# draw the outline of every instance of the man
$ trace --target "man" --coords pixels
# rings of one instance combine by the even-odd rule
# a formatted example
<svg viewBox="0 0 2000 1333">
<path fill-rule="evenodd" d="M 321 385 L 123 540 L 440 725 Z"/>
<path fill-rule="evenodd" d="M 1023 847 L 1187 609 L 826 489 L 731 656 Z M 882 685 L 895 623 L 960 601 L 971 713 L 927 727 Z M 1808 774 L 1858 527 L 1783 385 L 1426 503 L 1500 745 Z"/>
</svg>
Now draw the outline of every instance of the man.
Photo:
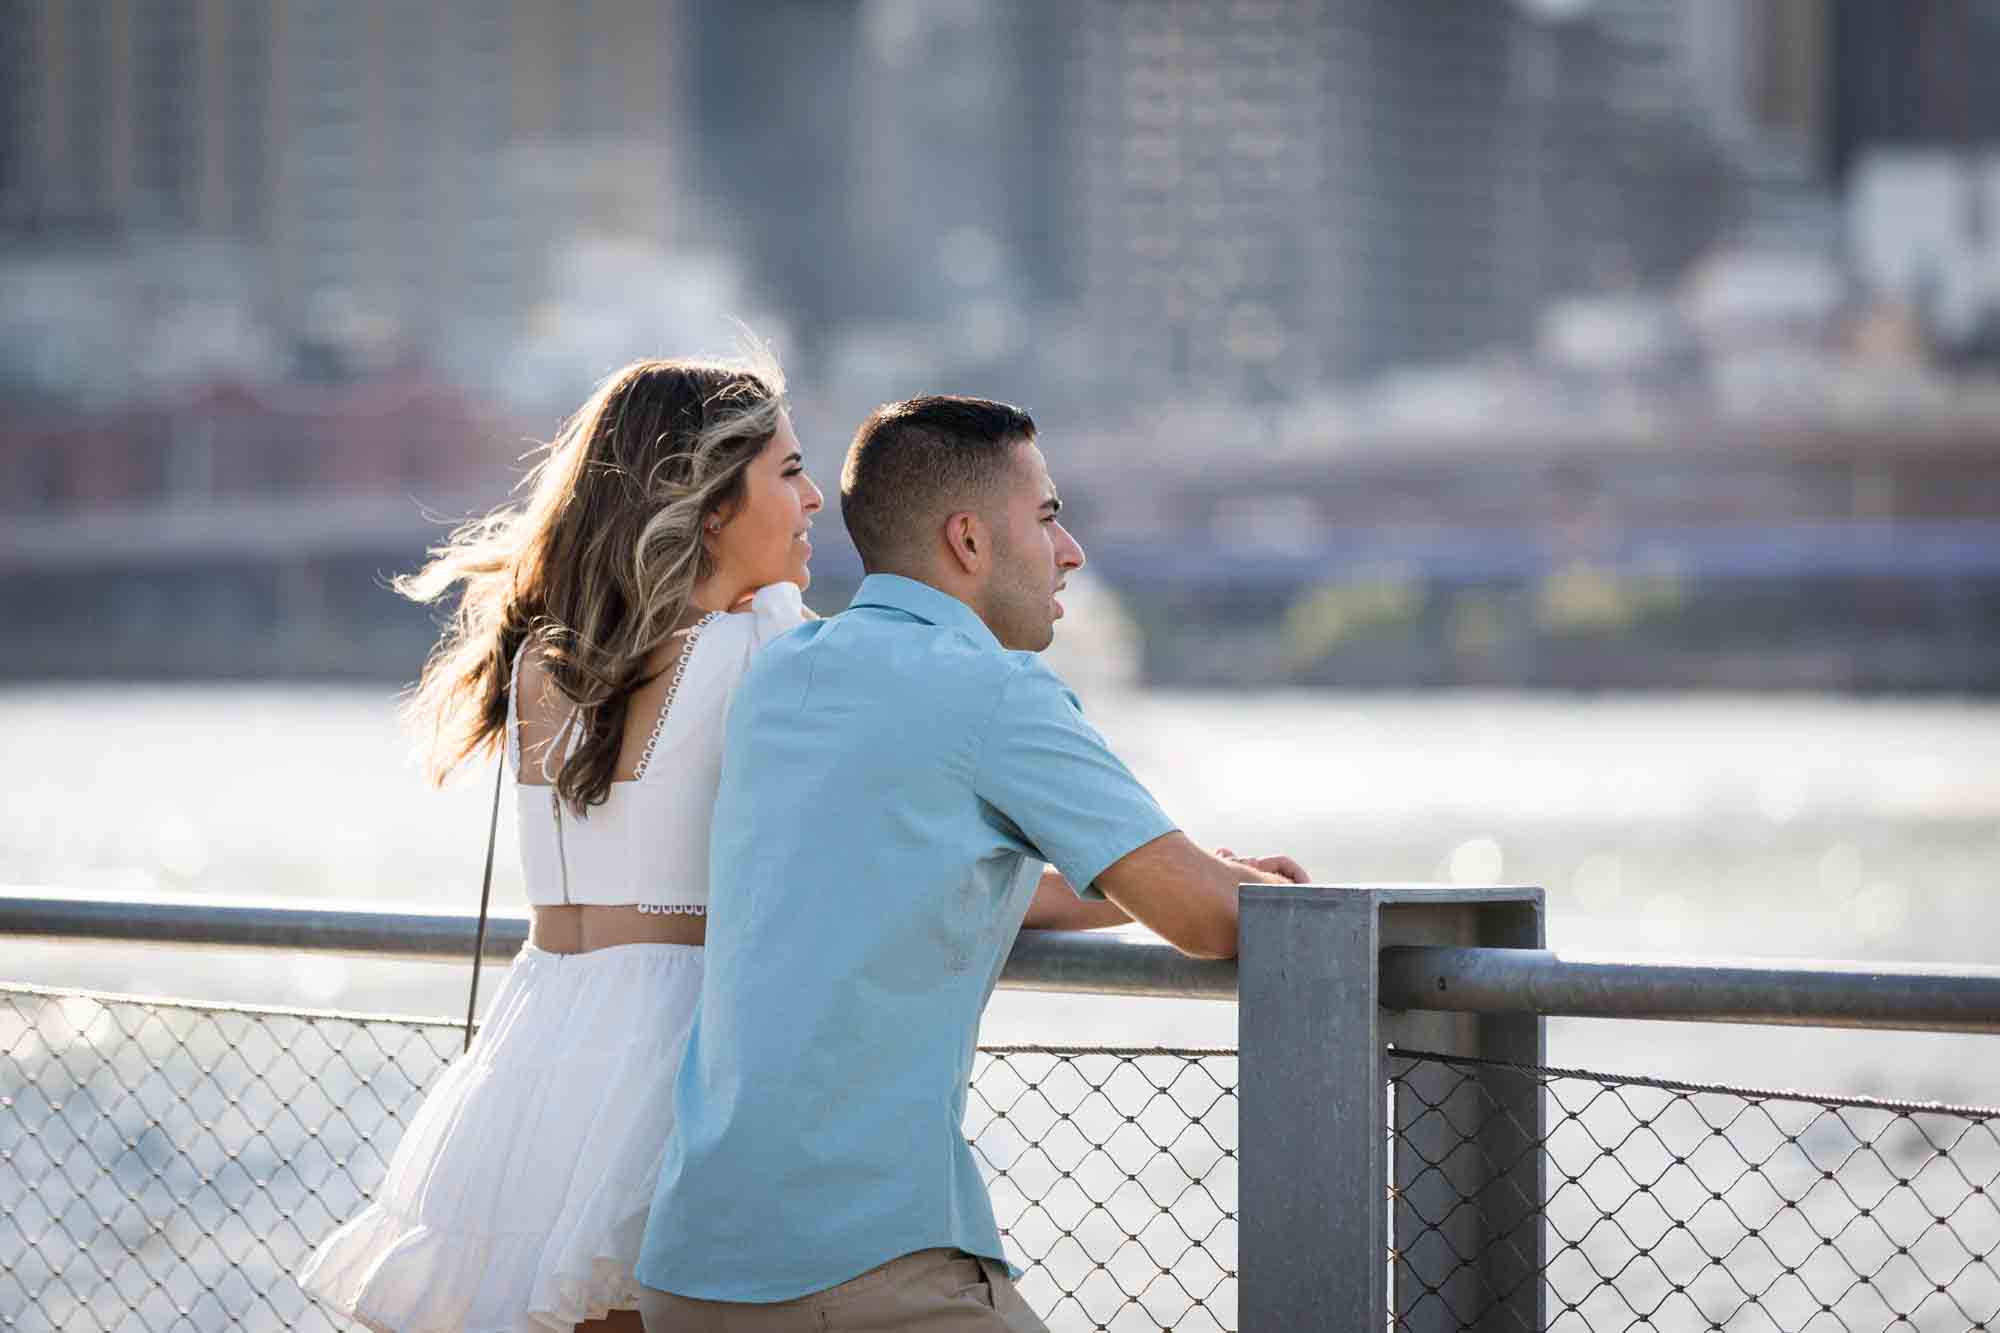
<svg viewBox="0 0 2000 1333">
<path fill-rule="evenodd" d="M 842 513 L 868 574 L 847 611 L 779 639 L 751 666 L 732 705 L 711 851 L 711 901 L 703 992 L 677 1087 L 676 1118 L 637 1268 L 649 1330 L 1043 1329 L 1014 1289 L 988 1198 L 961 1128 L 980 1017 L 1019 927 L 1084 928 L 1137 919 L 1189 955 L 1234 956 L 1239 883 L 1304 881 L 1289 858 L 1225 859 L 1191 843 L 1083 719 L 1074 697 L 1034 654 L 1051 643 L 1065 577 L 1083 564 L 1025 412 L 987 400 L 932 396 L 884 406 L 859 427 L 842 472 Z"/>
</svg>

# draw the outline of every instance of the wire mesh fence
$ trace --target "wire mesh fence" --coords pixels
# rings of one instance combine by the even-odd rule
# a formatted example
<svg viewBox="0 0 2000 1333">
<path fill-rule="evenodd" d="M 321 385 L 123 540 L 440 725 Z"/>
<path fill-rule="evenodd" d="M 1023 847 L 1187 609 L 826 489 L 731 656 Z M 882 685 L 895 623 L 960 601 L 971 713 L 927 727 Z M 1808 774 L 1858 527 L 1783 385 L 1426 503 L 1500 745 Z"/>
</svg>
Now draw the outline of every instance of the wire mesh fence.
<svg viewBox="0 0 2000 1333">
<path fill-rule="evenodd" d="M 315 1244 L 371 1195 L 425 1089 L 459 1050 L 459 1029 L 444 1021 L 148 999 L 0 984 L 0 1328 L 28 1333 L 167 1333 L 340 1327 L 291 1278 Z M 1026 1296 L 1055 1329 L 1233 1328 L 1235 1315 L 1236 1061 L 1235 1052 L 1040 1047 L 989 1048 L 977 1059 L 967 1124 Z"/>
<path fill-rule="evenodd" d="M 966 1129 L 989 1180 L 995 1211 L 1016 1261 L 1029 1266 L 1020 1284 L 1023 1295 L 1054 1329 L 1233 1329 L 1237 1311 L 1237 1056 L 1236 1051 L 1014 1046 L 983 1049 L 972 1082 Z"/>
<path fill-rule="evenodd" d="M 136 999 L 24 987 L 0 988 L 0 1327 L 39 1332 L 323 1328 L 334 1326 L 291 1280 L 314 1244 L 360 1205 L 384 1175 L 389 1154 L 426 1086 L 458 1049 L 458 1033 L 443 1023 Z"/>
<path fill-rule="evenodd" d="M 1390 1125 L 1397 1168 L 1393 1215 L 1393 1326 L 1411 1330 L 1532 1327 L 1533 1296 L 1544 1295 L 1549 1330 L 1984 1330 L 2000 1327 L 2000 1281 L 1993 1260 L 2000 1243 L 2000 1111 L 1724 1087 L 1392 1051 Z M 1538 1209 L 1529 1196 L 1538 1175 L 1547 1202 Z"/>
<path fill-rule="evenodd" d="M 1732 1088 L 1391 1051 L 1393 1326 L 1409 1330 L 1533 1327 L 1540 1308 L 1550 1329 L 2000 1330 L 2000 1111 Z M 25 1331 L 333 1328 L 291 1278 L 313 1246 L 370 1196 L 425 1088 L 458 1050 L 458 1029 L 443 1021 L 142 999 L 24 986 L 0 986 L 0 1328 Z M 976 1063 L 966 1124 L 1027 1297 L 1054 1329 L 1233 1329 L 1237 1303 L 1237 1059 L 1234 1051 L 1008 1046 L 983 1048 Z"/>
</svg>

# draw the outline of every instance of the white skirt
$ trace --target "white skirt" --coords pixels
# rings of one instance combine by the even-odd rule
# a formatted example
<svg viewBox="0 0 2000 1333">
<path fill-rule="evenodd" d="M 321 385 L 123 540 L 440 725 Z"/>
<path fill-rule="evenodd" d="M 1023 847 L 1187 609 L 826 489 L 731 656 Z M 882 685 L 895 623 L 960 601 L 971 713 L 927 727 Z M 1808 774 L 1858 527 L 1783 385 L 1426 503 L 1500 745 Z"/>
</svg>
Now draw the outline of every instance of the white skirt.
<svg viewBox="0 0 2000 1333">
<path fill-rule="evenodd" d="M 673 1115 L 673 1091 L 701 982 L 703 950 L 697 946 L 634 943 L 568 956 L 527 947 L 518 956 L 469 1052 L 452 1063 L 411 1120 L 374 1202 L 323 1242 L 298 1275 L 303 1289 L 334 1309 L 384 1333 L 565 1333 L 576 1323 L 639 1303 L 633 1271 Z"/>
</svg>

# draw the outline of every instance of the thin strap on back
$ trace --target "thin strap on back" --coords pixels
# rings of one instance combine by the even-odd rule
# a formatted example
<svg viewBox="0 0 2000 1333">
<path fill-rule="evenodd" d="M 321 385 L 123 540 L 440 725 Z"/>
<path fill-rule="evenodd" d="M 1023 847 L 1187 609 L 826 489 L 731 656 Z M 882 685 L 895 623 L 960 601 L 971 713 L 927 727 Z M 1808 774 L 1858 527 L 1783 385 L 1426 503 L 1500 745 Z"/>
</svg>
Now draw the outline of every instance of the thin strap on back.
<svg viewBox="0 0 2000 1333">
<path fill-rule="evenodd" d="M 712 610 L 686 631 L 685 639 L 654 724 L 636 767 L 634 781 L 644 778 L 662 733 L 668 713 L 675 700 L 698 642 L 704 631 L 724 613 Z"/>
<path fill-rule="evenodd" d="M 508 693 L 507 751 L 517 781 L 524 763 L 519 705 L 522 666 L 531 641 L 525 639 L 515 653 Z M 555 736 L 542 749 L 540 768 L 545 783 L 554 784 L 557 773 L 551 764 L 559 749 L 564 760 L 572 756 L 582 741 L 582 728 L 575 725 L 578 719 L 577 709 L 572 708 L 565 717 Z"/>
<path fill-rule="evenodd" d="M 582 743 L 583 729 L 578 725 L 580 714 L 573 706 L 566 714 L 556 734 L 544 749 L 540 762 L 540 767 L 544 781 L 552 786 L 556 782 L 559 768 L 550 766 L 560 742 L 562 762 L 566 763 L 575 753 Z"/>
<path fill-rule="evenodd" d="M 513 658 L 509 676 L 506 727 L 506 752 L 509 768 L 518 779 L 522 762 L 518 705 L 518 694 L 522 665 L 531 640 L 524 638 Z"/>
</svg>

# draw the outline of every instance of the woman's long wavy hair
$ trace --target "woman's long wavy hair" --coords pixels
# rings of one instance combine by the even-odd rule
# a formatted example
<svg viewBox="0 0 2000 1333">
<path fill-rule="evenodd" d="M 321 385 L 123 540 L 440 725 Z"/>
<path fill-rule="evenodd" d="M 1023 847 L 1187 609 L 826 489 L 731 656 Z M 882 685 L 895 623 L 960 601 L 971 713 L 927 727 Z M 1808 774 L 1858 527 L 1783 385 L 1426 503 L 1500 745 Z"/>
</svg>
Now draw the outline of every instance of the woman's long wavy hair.
<svg viewBox="0 0 2000 1333">
<path fill-rule="evenodd" d="M 405 706 L 406 717 L 424 737 L 426 776 L 440 784 L 465 761 L 504 742 L 512 662 L 523 642 L 534 641 L 555 687 L 577 710 L 571 725 L 581 737 L 554 778 L 557 797 L 579 816 L 607 797 L 615 777 L 630 696 L 655 676 L 647 662 L 684 619 L 694 587 L 714 569 L 702 535 L 710 514 L 731 514 L 744 495 L 745 469 L 776 432 L 783 405 L 784 375 L 767 350 L 758 346 L 744 363 L 645 359 L 610 375 L 564 426 L 516 490 L 527 496 L 455 530 L 418 572 L 394 579 L 395 590 L 416 601 L 434 604 L 459 587 L 458 603 Z"/>
</svg>

